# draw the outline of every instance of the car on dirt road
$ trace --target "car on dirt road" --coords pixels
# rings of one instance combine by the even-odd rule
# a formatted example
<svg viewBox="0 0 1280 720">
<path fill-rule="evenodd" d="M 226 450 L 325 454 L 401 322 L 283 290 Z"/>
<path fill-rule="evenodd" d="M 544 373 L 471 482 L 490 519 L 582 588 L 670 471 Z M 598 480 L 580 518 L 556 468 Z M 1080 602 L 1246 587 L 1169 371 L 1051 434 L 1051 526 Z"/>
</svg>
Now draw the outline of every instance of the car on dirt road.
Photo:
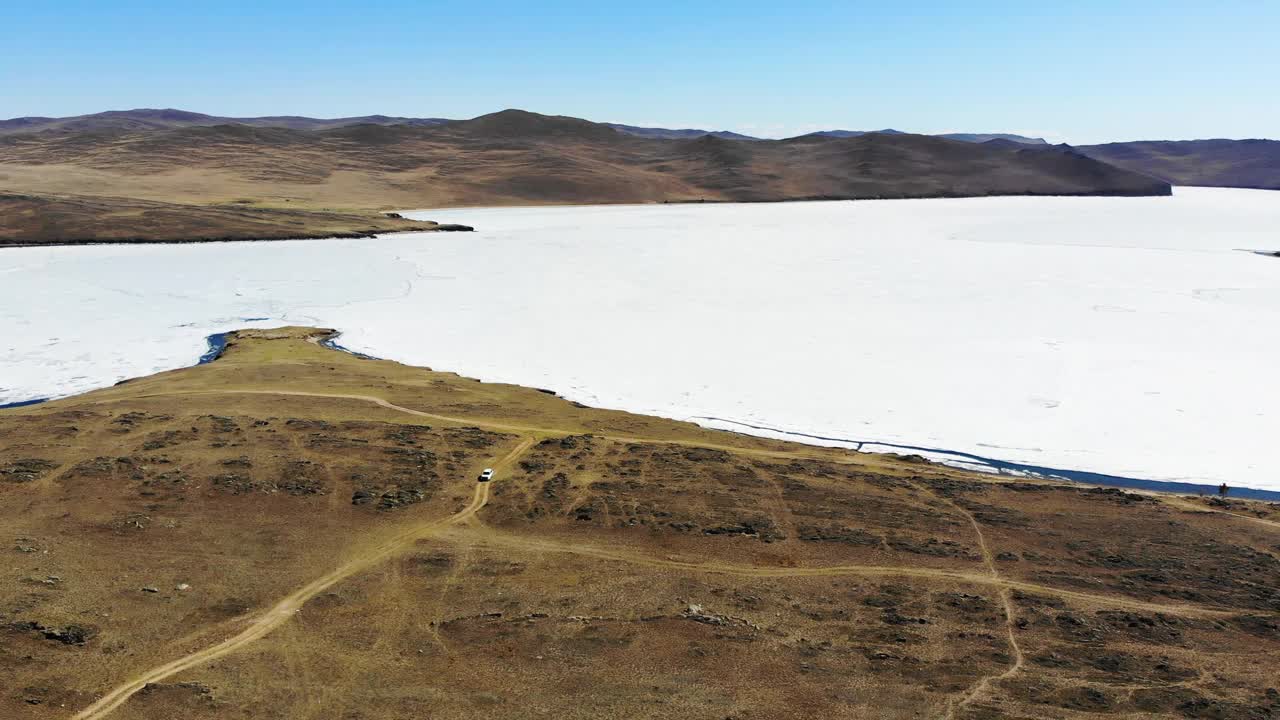
<svg viewBox="0 0 1280 720">
<path fill-rule="evenodd" d="M 478 481 L 481 482 L 487 482 L 493 479 L 494 471 L 492 468 L 485 468 L 479 476 Z"/>
</svg>

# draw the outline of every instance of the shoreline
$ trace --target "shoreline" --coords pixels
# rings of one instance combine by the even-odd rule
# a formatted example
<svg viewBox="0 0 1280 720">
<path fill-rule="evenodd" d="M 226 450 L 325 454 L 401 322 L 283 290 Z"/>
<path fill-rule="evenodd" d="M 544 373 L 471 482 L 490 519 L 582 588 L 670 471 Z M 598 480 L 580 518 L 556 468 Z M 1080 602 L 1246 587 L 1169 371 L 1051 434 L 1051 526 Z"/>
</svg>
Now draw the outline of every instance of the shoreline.
<svg viewBox="0 0 1280 720">
<path fill-rule="evenodd" d="M 744 205 L 833 202 L 940 200 L 976 200 L 1002 198 L 1025 198 L 1029 199 L 1048 198 L 1089 199 L 1124 198 L 1157 198 L 1172 197 L 1178 187 L 1203 187 L 1199 186 L 1171 186 L 1169 193 L 1147 194 L 1096 192 L 1064 193 L 1037 193 L 1033 192 L 986 194 L 959 194 L 943 193 L 931 195 L 845 196 L 825 195 L 763 199 L 677 199 L 625 202 L 543 202 L 496 204 L 468 204 L 398 209 L 397 213 L 444 212 L 462 210 L 485 210 L 508 209 L 640 207 L 671 205 L 727 205 L 740 204 Z M 1214 189 L 1241 189 L 1260 190 L 1263 188 L 1228 188 L 1205 186 Z"/>
<path fill-rule="evenodd" d="M 1150 480 L 1099 472 L 1048 467 L 993 458 L 962 451 L 869 440 L 856 440 L 791 431 L 715 417 L 695 416 L 687 418 L 665 418 L 690 422 L 706 429 L 749 437 L 784 440 L 813 446 L 842 448 L 861 453 L 901 456 L 905 454 L 879 449 L 863 449 L 863 446 L 908 450 L 906 457 L 916 456 L 925 462 L 959 470 L 1014 479 L 1057 480 L 1067 484 L 1089 487 L 1116 488 L 1185 496 L 1217 497 L 1217 485 L 1177 481 Z M 191 367 L 212 363 L 220 357 L 228 346 L 228 338 L 235 330 L 206 335 L 207 349 Z M 1280 492 L 1241 486 L 1230 486 L 1229 499 L 1248 500 L 1273 503 L 1280 502 Z M 388 360 L 346 347 L 336 342 L 343 332 L 334 331 L 315 342 L 325 348 L 364 360 Z M 24 408 L 85 394 L 78 393 L 60 398 L 41 398 L 0 405 L 0 411 Z M 588 407 L 551 389 L 531 388 L 583 407 Z M 707 421 L 746 428 L 772 434 L 758 434 L 700 422 Z M 954 464 L 935 457 L 924 457 L 921 453 L 956 457 Z M 120 385 L 132 382 L 131 378 L 114 383 Z"/>
<path fill-rule="evenodd" d="M 218 359 L 226 349 L 228 342 L 228 337 L 233 331 L 227 331 L 206 336 L 207 349 L 197 360 L 193 365 L 184 367 L 193 367 L 210 363 Z M 95 390 L 88 391 L 60 397 L 52 397 L 38 398 L 10 403 L 0 404 L 0 411 L 22 408 L 83 395 Z M 115 383 L 109 387 L 121 386 L 130 382 L 136 378 L 126 378 Z"/>
<path fill-rule="evenodd" d="M 182 239 L 164 239 L 66 240 L 16 243 L 0 243 L 0 251 L 7 249 L 53 247 L 70 247 L 116 245 L 128 246 L 137 245 L 179 245 L 244 242 L 248 243 L 269 242 L 335 240 L 342 239 L 373 239 L 383 235 L 412 233 L 461 232 L 474 232 L 474 227 L 449 223 L 443 223 L 435 227 L 397 229 L 378 231 L 357 231 L 324 235 L 288 234 L 253 237 L 239 237 L 231 236 Z"/>
<path fill-rule="evenodd" d="M 636 202 L 606 202 L 590 203 L 570 202 L 461 205 L 403 209 L 394 211 L 398 213 L 517 208 L 596 208 L 674 205 L 743 205 L 833 202 L 989 199 L 994 198 L 1136 198 L 1172 197 L 1175 185 L 1165 193 L 1142 193 L 1102 191 L 1067 193 L 1044 193 L 1030 192 L 971 194 L 943 192 L 925 195 L 902 194 L 898 195 L 855 196 L 821 195 L 775 198 L 717 199 L 697 198 L 656 200 Z M 475 232 L 474 226 L 456 223 L 438 223 L 436 227 L 420 228 L 402 228 L 374 231 L 353 231 L 318 235 L 301 233 L 269 234 L 258 236 L 215 236 L 181 239 L 124 238 L 116 239 L 66 239 L 46 241 L 0 242 L 0 250 L 24 248 L 132 245 L 174 245 L 249 242 L 313 241 L 347 239 L 372 239 L 385 235 L 421 232 Z"/>
<path fill-rule="evenodd" d="M 902 194 L 898 195 L 852 196 L 824 195 L 774 198 L 718 199 L 699 198 L 654 200 L 645 202 L 555 203 L 518 203 L 506 205 L 463 205 L 401 210 L 396 213 L 506 208 L 626 207 L 630 206 L 683 205 L 784 204 L 788 203 L 980 199 L 1014 197 L 1039 198 L 1132 198 L 1171 197 L 1174 193 L 1172 185 L 1166 193 L 1118 192 L 1104 191 L 1065 193 L 1042 193 L 1032 192 L 969 194 L 944 192 L 925 195 Z M 420 228 L 402 228 L 374 231 L 353 231 L 318 235 L 301 233 L 271 234 L 250 237 L 234 236 L 215 236 L 181 239 L 124 238 L 118 239 L 69 239 L 8 243 L 0 239 L 0 250 L 23 248 L 119 245 L 173 245 L 248 242 L 269 242 L 350 239 L 371 239 L 386 235 L 420 232 L 475 232 L 474 226 L 455 223 L 438 223 L 436 227 Z"/>
<path fill-rule="evenodd" d="M 758 436 L 779 439 L 805 438 L 836 443 L 835 447 L 855 446 L 848 449 L 870 453 L 901 454 L 883 448 L 904 450 L 930 461 L 950 467 L 1013 478 L 1024 477 L 1031 479 L 1055 479 L 1083 485 L 1121 488 L 1186 495 L 1217 496 L 1219 488 L 1215 485 L 1173 480 L 1167 481 L 1145 479 L 1094 471 L 1050 467 L 999 459 L 964 451 L 870 440 L 857 440 L 817 435 L 762 426 L 727 419 L 701 416 L 693 420 L 707 420 L 769 432 L 774 434 Z M 1239 486 L 1229 486 L 1231 498 L 1280 502 L 1280 492 Z M 949 456 L 955 458 L 955 465 L 931 456 Z M 721 427 L 702 425 L 709 428 L 735 432 Z M 863 449 L 870 445 L 875 449 Z"/>
</svg>

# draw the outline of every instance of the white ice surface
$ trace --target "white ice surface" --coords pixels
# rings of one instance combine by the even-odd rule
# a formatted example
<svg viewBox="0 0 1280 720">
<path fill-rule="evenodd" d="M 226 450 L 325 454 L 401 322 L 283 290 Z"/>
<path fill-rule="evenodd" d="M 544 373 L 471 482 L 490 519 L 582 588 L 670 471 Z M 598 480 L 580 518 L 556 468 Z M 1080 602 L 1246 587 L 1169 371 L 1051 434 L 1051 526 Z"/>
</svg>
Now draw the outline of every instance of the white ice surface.
<svg viewBox="0 0 1280 720">
<path fill-rule="evenodd" d="M 1025 463 L 1146 478 L 1280 488 L 1280 376 L 1280 260 L 1239 250 L 1280 250 L 1280 192 L 1178 188 L 1173 198 L 1002 198 L 953 200 L 446 210 L 414 212 L 411 216 L 475 225 L 477 233 L 396 235 L 366 240 L 15 249 L 0 251 L 0 403 L 79 392 L 196 361 L 209 333 L 251 325 L 310 324 L 340 328 L 343 345 L 369 354 L 495 380 L 549 388 L 582 402 L 738 428 L 727 421 L 854 440 L 940 448 Z"/>
</svg>

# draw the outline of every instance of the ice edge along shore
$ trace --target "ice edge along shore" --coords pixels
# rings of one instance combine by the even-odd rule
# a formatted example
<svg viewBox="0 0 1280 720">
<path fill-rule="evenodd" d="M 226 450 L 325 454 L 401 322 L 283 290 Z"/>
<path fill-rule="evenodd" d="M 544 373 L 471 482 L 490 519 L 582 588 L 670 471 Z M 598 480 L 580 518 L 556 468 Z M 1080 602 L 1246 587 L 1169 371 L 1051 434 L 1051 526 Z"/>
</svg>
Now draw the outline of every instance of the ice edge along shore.
<svg viewBox="0 0 1280 720">
<path fill-rule="evenodd" d="M 903 450 L 933 462 L 976 472 L 1042 479 L 1054 479 L 1090 485 L 1179 494 L 1212 495 L 1217 489 L 1212 485 L 1173 481 L 1149 480 L 1095 472 L 1045 467 L 987 457 L 963 451 L 865 440 L 854 440 L 779 429 L 721 418 L 701 416 L 671 419 L 693 422 L 706 428 L 747 435 L 831 447 L 841 447 L 860 452 L 896 454 Z M 207 348 L 193 366 L 214 362 L 221 356 L 227 345 L 228 337 L 233 331 L 212 333 L 206 337 Z M 1280 492 L 1241 487 L 1232 489 L 1233 497 L 1267 501 L 1280 501 Z M 340 345 L 341 330 L 319 342 L 324 347 L 368 360 L 383 359 Z M 82 394 L 76 393 L 60 397 L 41 398 L 0 405 L 0 411 L 27 407 Z M 576 404 L 582 401 L 553 390 L 544 390 Z M 261 321 L 268 318 L 252 318 Z"/>
</svg>

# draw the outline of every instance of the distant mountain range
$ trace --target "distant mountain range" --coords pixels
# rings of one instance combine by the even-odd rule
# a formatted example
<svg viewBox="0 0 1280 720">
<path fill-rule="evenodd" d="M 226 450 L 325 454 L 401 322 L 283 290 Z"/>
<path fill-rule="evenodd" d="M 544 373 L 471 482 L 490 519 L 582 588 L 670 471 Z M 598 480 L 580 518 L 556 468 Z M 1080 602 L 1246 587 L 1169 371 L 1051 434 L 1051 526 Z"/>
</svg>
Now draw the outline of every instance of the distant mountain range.
<svg viewBox="0 0 1280 720">
<path fill-rule="evenodd" d="M 711 131 L 699 129 L 673 129 L 642 127 L 613 123 L 601 123 L 623 133 L 640 137 L 660 139 L 693 139 L 705 136 L 709 136 L 732 140 L 759 140 L 760 138 L 750 136 L 729 131 Z"/>
<path fill-rule="evenodd" d="M 726 131 L 711 131 L 699 129 L 680 129 L 676 130 L 661 128 L 641 127 L 612 123 L 605 124 L 627 134 L 645 137 L 669 139 L 686 139 L 709 136 L 735 140 L 762 140 L 762 138 Z M 936 137 L 974 143 L 980 143 L 998 139 L 1033 145 L 1048 145 L 1047 141 L 1042 138 L 1033 138 L 1015 134 L 997 133 L 949 133 L 932 135 Z M 858 137 L 869 134 L 898 135 L 912 134 L 894 129 L 884 129 L 871 131 L 833 130 L 808 133 L 815 136 L 843 138 Z"/>
<path fill-rule="evenodd" d="M 976 144 L 923 135 L 868 133 L 845 137 L 814 134 L 783 140 L 740 141 L 708 134 L 672 139 L 621 133 L 613 126 L 575 118 L 509 110 L 463 121 L 415 120 L 397 123 L 395 118 L 324 120 L 289 118 L 290 127 L 270 126 L 276 119 L 253 118 L 246 122 L 193 113 L 147 110 L 49 121 L 45 131 L 28 130 L 0 135 L 0 164 L 78 166 L 132 176 L 196 170 L 262 181 L 314 184 L 338 174 L 399 173 L 383 182 L 394 187 L 418 188 L 418 197 L 445 204 L 628 202 L 709 200 L 756 201 L 816 198 L 890 198 L 1001 195 L 1167 195 L 1168 184 L 1091 159 L 1069 149 L 999 140 Z"/>
<path fill-rule="evenodd" d="M 1172 184 L 1280 189 L 1280 140 L 1217 140 L 1124 142 L 1076 147 L 1075 151 L 1092 158 Z M 48 132 L 78 134 L 120 134 L 227 125 L 314 132 L 361 126 L 412 127 L 430 128 L 468 122 L 443 118 L 416 118 L 376 115 L 326 119 L 297 116 L 225 117 L 172 109 L 137 109 L 58 118 L 28 117 L 0 120 L 0 138 Z M 642 138 L 668 140 L 694 140 L 705 137 L 736 141 L 773 142 L 741 133 L 690 128 L 680 129 L 656 128 L 612 123 L 591 123 L 596 129 Z M 1068 147 L 1051 145 L 1042 138 L 1006 133 L 945 133 L 933 137 L 1008 149 Z M 846 139 L 870 136 L 920 136 L 890 128 L 871 131 L 834 129 L 801 136 Z"/>
<path fill-rule="evenodd" d="M 1151 141 L 1116 143 L 1077 147 L 1080 152 L 1107 163 L 1139 172 L 1177 185 L 1233 187 L 1280 190 L 1280 141 L 1261 139 L 1241 140 L 1211 139 L 1188 141 Z"/>
<path fill-rule="evenodd" d="M 1048 145 L 1047 141 L 1042 138 L 1033 138 L 1015 134 L 1001 133 L 945 133 L 932 136 L 965 142 L 982 143 L 994 140 L 1005 140 L 1021 144 L 1036 145 Z M 812 133 L 814 135 L 830 137 L 856 137 L 872 133 L 893 135 L 910 134 L 896 129 L 884 129 L 871 131 L 832 130 Z"/>
<path fill-rule="evenodd" d="M 460 121 L 441 118 L 414 118 L 374 115 L 327 119 L 293 116 L 238 117 L 217 116 L 173 109 L 136 109 L 57 118 L 45 117 L 24 117 L 0 121 L 0 135 L 18 133 L 51 131 L 80 132 L 127 131 L 236 124 L 257 127 L 278 127 L 299 130 L 323 130 L 362 124 L 383 125 L 434 126 Z M 706 136 L 735 140 L 762 140 L 759 138 L 729 131 L 712 131 L 700 129 L 674 129 L 643 127 L 614 123 L 599 123 L 624 133 L 641 137 L 663 139 L 690 139 Z M 950 133 L 935 136 L 968 142 L 982 142 L 999 138 L 1030 144 L 1047 144 L 1045 140 L 1009 134 Z M 898 130 L 886 129 L 875 131 L 830 130 L 811 134 L 832 137 L 855 137 L 871 133 L 888 134 L 909 134 Z"/>
<path fill-rule="evenodd" d="M 26 129 L 0 134 L 0 193 L 11 193 L 21 212 L 0 213 L 0 237 L 16 242 L 55 242 L 60 238 L 115 238 L 171 240 L 183 205 L 202 208 L 193 237 L 235 237 L 251 232 L 260 237 L 294 237 L 312 227 L 325 227 L 330 235 L 373 228 L 368 212 L 391 208 L 507 205 L 684 202 L 760 202 L 814 199 L 880 199 L 1020 195 L 1168 195 L 1170 184 L 1090 158 L 1070 148 L 995 140 L 978 144 L 922 135 L 870 133 L 844 138 L 816 134 L 783 140 L 739 140 L 710 135 L 670 138 L 640 136 L 582 119 L 509 110 L 462 121 L 408 120 L 380 117 L 333 120 L 289 118 L 285 127 L 278 118 L 239 120 L 172 111 L 103 114 L 70 119 L 21 122 Z"/>
<path fill-rule="evenodd" d="M 23 117 L 0 121 L 0 135 L 50 131 L 75 132 L 102 132 L 139 131 L 234 124 L 256 127 L 275 127 L 299 130 L 323 130 L 362 124 L 383 125 L 434 126 L 452 121 L 438 118 L 411 118 L 376 115 L 329 119 L 321 119 L 297 116 L 277 116 L 240 118 L 217 116 L 172 109 L 137 109 L 124 111 L 109 111 L 92 114 L 59 118 L 43 117 Z"/>
</svg>

